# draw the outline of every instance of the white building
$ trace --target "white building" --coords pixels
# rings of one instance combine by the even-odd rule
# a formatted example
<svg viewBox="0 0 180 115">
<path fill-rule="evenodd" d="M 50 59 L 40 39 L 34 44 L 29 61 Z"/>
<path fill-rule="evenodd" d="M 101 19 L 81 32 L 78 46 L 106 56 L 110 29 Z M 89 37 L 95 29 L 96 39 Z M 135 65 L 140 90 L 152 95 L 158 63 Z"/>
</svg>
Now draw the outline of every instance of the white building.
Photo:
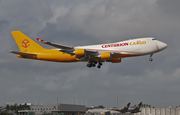
<svg viewBox="0 0 180 115">
<path fill-rule="evenodd" d="M 20 110 L 18 111 L 19 115 L 24 115 L 28 114 L 35 115 L 50 114 L 52 115 L 63 114 L 73 115 L 78 113 L 79 114 L 84 114 L 86 112 L 87 108 L 83 105 L 79 105 L 63 104 L 50 104 L 46 105 L 32 105 L 30 106 L 30 110 Z"/>
</svg>

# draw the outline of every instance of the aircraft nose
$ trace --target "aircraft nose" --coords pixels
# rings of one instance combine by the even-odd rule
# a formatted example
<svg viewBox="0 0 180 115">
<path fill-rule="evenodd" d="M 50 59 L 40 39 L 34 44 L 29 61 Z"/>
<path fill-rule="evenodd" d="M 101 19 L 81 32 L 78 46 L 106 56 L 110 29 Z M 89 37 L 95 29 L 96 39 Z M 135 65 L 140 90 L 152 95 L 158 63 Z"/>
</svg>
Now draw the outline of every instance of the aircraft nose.
<svg viewBox="0 0 180 115">
<path fill-rule="evenodd" d="M 167 44 L 160 41 L 156 41 L 157 45 L 159 50 L 165 50 L 163 49 L 167 48 Z"/>
</svg>

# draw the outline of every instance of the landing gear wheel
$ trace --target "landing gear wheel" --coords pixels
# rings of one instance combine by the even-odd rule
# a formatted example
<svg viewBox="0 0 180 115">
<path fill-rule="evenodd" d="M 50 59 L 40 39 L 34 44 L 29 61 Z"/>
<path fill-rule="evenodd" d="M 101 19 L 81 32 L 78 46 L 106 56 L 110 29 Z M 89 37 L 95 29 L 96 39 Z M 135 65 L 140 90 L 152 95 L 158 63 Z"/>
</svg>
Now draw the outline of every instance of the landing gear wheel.
<svg viewBox="0 0 180 115">
<path fill-rule="evenodd" d="M 152 57 L 151 59 L 150 57 L 149 61 L 153 61 Z"/>
<path fill-rule="evenodd" d="M 92 66 L 93 67 L 97 66 L 93 63 Z"/>
<path fill-rule="evenodd" d="M 97 68 L 101 68 L 102 64 L 103 63 L 99 62 Z"/>
<path fill-rule="evenodd" d="M 88 62 L 87 67 L 91 68 L 91 64 L 89 63 Z"/>
<path fill-rule="evenodd" d="M 95 67 L 97 62 L 88 62 L 87 65 L 87 67 L 92 68 L 90 67 Z"/>
<path fill-rule="evenodd" d="M 94 64 L 97 64 L 97 61 L 94 61 Z"/>
</svg>

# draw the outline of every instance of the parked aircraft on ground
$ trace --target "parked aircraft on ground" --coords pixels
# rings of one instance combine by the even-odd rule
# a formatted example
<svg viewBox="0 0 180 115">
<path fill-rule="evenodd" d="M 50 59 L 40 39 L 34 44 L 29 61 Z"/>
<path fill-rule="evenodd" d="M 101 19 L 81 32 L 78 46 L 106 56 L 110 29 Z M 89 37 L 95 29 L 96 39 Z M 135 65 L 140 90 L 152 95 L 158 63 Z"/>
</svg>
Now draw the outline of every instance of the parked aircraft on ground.
<svg viewBox="0 0 180 115">
<path fill-rule="evenodd" d="M 120 113 L 124 113 L 128 112 L 128 111 L 130 104 L 129 102 L 124 108 L 119 110 L 120 109 L 112 109 L 112 111 L 116 111 Z"/>
<path fill-rule="evenodd" d="M 110 108 L 100 109 L 101 108 L 97 109 L 98 108 L 93 109 L 89 109 L 86 113 L 102 113 L 100 114 L 107 113 L 112 113 L 110 114 L 115 113 L 129 113 L 133 114 L 136 113 L 141 112 L 140 108 L 142 104 L 142 102 L 141 102 L 137 105 L 139 106 L 137 106 L 133 109 L 129 109 L 129 107 L 130 103 L 129 103 L 122 109 L 108 109 Z"/>
<path fill-rule="evenodd" d="M 137 105 L 134 109 L 128 110 L 128 112 L 134 114 L 132 113 L 136 113 L 141 112 L 140 108 L 142 104 L 142 103 L 141 101 L 138 105 L 138 107 Z"/>
<path fill-rule="evenodd" d="M 119 63 L 121 62 L 121 58 L 132 57 L 137 56 L 150 55 L 150 59 L 148 60 L 153 61 L 152 56 L 153 54 L 163 50 L 167 47 L 167 44 L 150 37 L 148 38 L 142 38 L 132 39 L 124 41 L 113 43 L 109 43 L 96 45 L 78 46 L 75 47 L 58 44 L 42 40 L 42 39 L 38 38 L 36 39 L 40 42 L 54 47 L 58 49 L 46 49 L 41 46 L 21 32 L 19 31 L 13 31 L 11 32 L 21 52 L 17 51 L 10 51 L 10 53 L 18 54 L 16 55 L 20 58 L 23 58 L 41 60 L 59 62 L 88 62 L 86 67 L 95 67 L 98 63 L 97 67 L 99 68 L 102 66 L 102 62 L 106 62 Z"/>
<path fill-rule="evenodd" d="M 110 114 L 115 113 L 124 113 L 129 112 L 128 109 L 130 105 L 130 103 L 128 103 L 123 109 L 119 109 L 115 108 L 117 109 L 107 108 L 104 109 L 100 108 L 90 109 L 85 113 L 102 113 L 100 114 L 105 113 L 112 113 Z"/>
</svg>

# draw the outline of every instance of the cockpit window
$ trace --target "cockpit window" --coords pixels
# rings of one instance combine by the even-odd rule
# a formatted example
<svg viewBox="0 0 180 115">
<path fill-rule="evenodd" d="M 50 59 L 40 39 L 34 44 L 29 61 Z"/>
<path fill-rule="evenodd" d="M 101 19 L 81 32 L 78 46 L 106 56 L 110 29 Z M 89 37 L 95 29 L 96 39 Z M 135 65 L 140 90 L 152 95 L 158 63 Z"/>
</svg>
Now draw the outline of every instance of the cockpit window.
<svg viewBox="0 0 180 115">
<path fill-rule="evenodd" d="M 154 37 L 152 40 L 156 40 Z"/>
</svg>

